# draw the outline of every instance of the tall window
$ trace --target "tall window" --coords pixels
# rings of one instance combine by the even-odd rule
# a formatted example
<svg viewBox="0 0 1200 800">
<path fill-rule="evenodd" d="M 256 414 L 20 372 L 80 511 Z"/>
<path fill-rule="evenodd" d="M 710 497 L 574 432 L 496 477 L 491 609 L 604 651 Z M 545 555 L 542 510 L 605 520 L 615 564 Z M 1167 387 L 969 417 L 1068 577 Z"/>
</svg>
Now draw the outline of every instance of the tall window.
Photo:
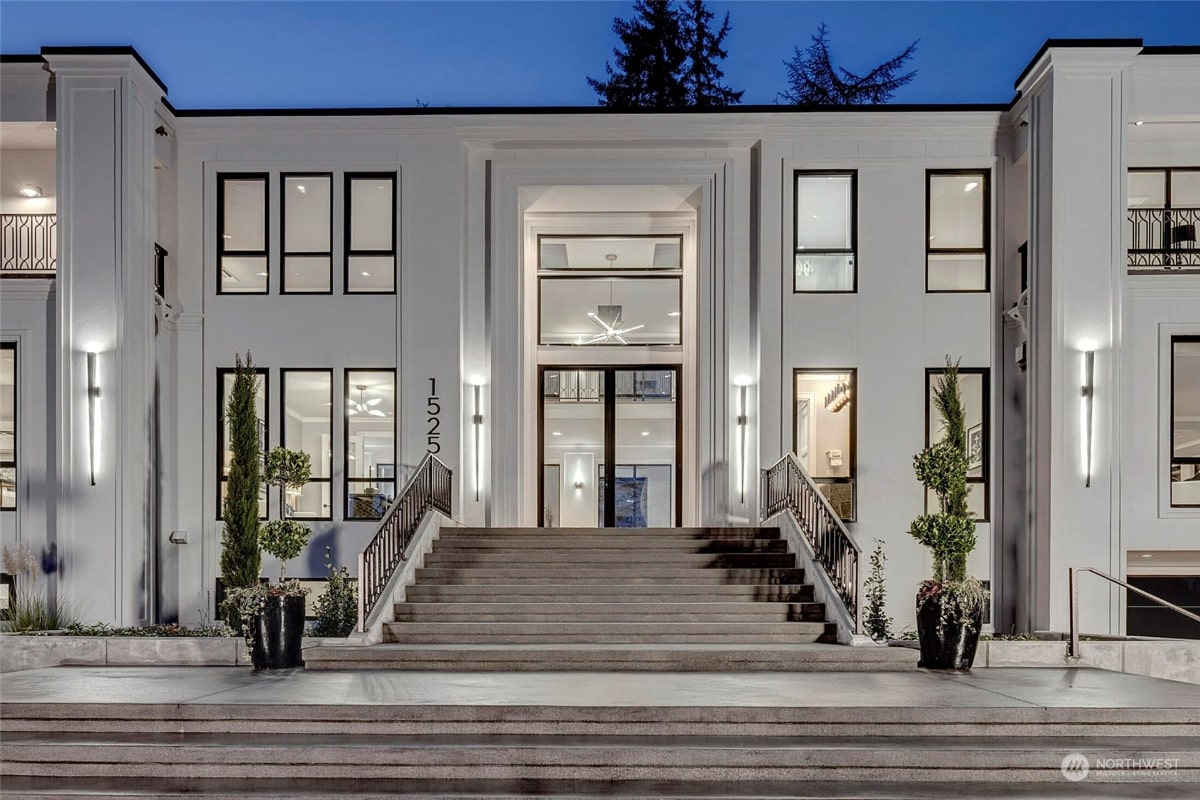
<svg viewBox="0 0 1200 800">
<path fill-rule="evenodd" d="M 17 449 L 16 445 L 17 427 L 17 382 L 16 343 L 0 343 L 0 510 L 12 510 L 16 509 L 17 493 Z"/>
<path fill-rule="evenodd" d="M 926 287 L 928 292 L 985 292 L 989 290 L 990 204 L 989 172 L 985 170 L 945 171 L 931 170 L 927 172 L 926 205 L 927 278 Z"/>
<path fill-rule="evenodd" d="M 588 235 L 543 236 L 538 241 L 539 345 L 625 346 L 630 345 L 677 345 L 681 344 L 682 264 L 682 235 L 638 235 L 616 236 Z"/>
<path fill-rule="evenodd" d="M 283 174 L 281 178 L 281 190 L 282 294 L 326 294 L 332 292 L 332 250 L 331 239 L 332 217 L 332 176 L 328 174 Z"/>
<path fill-rule="evenodd" d="M 856 370 L 796 369 L 794 373 L 794 453 L 838 515 L 844 520 L 851 521 L 856 517 Z"/>
<path fill-rule="evenodd" d="M 396 173 L 347 173 L 345 177 L 345 293 L 395 293 L 396 253 Z"/>
<path fill-rule="evenodd" d="M 958 376 L 965 416 L 967 460 L 968 508 L 980 522 L 987 522 L 990 507 L 989 498 L 990 447 L 989 370 L 985 368 L 971 368 L 959 367 Z M 944 440 L 945 435 L 940 416 L 932 401 L 933 384 L 945 371 L 940 368 L 926 369 L 926 392 L 925 397 L 926 417 L 925 446 Z M 925 504 L 926 510 L 931 513 L 938 509 L 938 499 L 932 491 L 927 491 Z"/>
<path fill-rule="evenodd" d="M 1128 189 L 1126 235 L 1128 243 L 1128 267 L 1132 270 L 1188 269 L 1193 271 L 1200 267 L 1200 246 L 1197 242 L 1197 228 L 1200 224 L 1200 168 L 1180 169 L 1160 169 L 1130 169 L 1128 176 Z"/>
<path fill-rule="evenodd" d="M 285 369 L 280 371 L 281 394 L 282 400 L 280 419 L 282 447 L 309 454 L 312 469 L 310 481 L 301 488 L 287 491 L 288 516 L 308 520 L 332 520 L 333 509 L 331 487 L 333 442 L 332 438 L 333 402 L 332 371 L 325 369 Z"/>
<path fill-rule="evenodd" d="M 269 276 L 268 238 L 269 216 L 269 201 L 268 178 L 267 174 L 222 174 L 217 177 L 218 189 L 217 242 L 218 264 L 218 293 L 228 294 L 267 293 Z"/>
<path fill-rule="evenodd" d="M 1172 370 L 1171 375 L 1171 449 L 1170 472 L 1171 502 L 1172 507 L 1200 508 L 1200 336 L 1174 336 L 1171 341 Z"/>
<path fill-rule="evenodd" d="M 396 409 L 396 370 L 345 370 L 345 447 L 346 519 L 376 519 L 381 518 L 395 495 L 397 474 L 395 453 Z"/>
<path fill-rule="evenodd" d="M 226 407 L 235 381 L 236 371 L 231 368 L 220 368 L 217 373 L 217 384 L 218 394 L 217 423 L 218 485 L 216 519 L 223 519 L 223 504 L 232 454 L 230 447 L 228 420 L 226 414 Z M 267 367 L 260 367 L 255 370 L 257 374 L 256 413 L 258 420 L 260 449 L 264 454 L 268 448 L 268 420 L 267 413 L 269 397 L 269 379 Z M 268 502 L 265 482 L 260 491 L 259 502 L 260 518 L 268 519 Z"/>
<path fill-rule="evenodd" d="M 856 182 L 857 172 L 795 172 L 795 237 L 794 292 L 854 292 L 857 288 L 856 257 L 857 231 Z"/>
</svg>

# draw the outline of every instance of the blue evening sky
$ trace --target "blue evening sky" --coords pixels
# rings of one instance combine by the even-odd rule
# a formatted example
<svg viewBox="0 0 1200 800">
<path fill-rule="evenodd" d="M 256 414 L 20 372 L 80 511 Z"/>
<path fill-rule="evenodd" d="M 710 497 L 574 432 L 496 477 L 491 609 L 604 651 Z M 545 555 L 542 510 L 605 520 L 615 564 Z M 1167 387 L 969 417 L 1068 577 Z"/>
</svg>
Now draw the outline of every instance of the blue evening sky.
<svg viewBox="0 0 1200 800">
<path fill-rule="evenodd" d="M 631 2 L 165 2 L 75 2 L 0 0 L 0 53 L 35 53 L 43 45 L 134 45 L 167 85 L 178 108 L 412 106 L 419 100 L 435 106 L 595 105 L 584 76 L 600 76 L 617 40 L 610 30 L 614 16 L 630 16 Z M 1200 2 L 710 2 L 717 14 L 732 13 L 725 68 L 728 83 L 745 90 L 745 103 L 771 103 L 785 83 L 783 63 L 795 45 L 805 46 L 820 21 L 828 23 L 836 62 L 856 71 L 868 69 L 919 38 L 914 82 L 896 94 L 895 102 L 920 103 L 1007 102 L 1012 96 L 1014 79 L 1047 37 L 1142 37 L 1148 45 L 1200 44 Z"/>
</svg>

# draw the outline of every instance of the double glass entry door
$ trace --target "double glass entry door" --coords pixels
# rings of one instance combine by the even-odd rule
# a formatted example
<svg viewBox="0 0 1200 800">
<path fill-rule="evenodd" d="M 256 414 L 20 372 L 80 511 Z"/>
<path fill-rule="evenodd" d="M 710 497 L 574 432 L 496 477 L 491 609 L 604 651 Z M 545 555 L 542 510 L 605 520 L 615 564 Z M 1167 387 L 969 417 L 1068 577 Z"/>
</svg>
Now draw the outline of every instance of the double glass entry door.
<svg viewBox="0 0 1200 800">
<path fill-rule="evenodd" d="M 539 524 L 545 527 L 672 527 L 679 524 L 681 504 L 680 488 L 681 422 L 679 411 L 679 368 L 674 366 L 639 367 L 542 367 L 540 375 L 541 397 L 540 444 L 541 468 Z"/>
</svg>

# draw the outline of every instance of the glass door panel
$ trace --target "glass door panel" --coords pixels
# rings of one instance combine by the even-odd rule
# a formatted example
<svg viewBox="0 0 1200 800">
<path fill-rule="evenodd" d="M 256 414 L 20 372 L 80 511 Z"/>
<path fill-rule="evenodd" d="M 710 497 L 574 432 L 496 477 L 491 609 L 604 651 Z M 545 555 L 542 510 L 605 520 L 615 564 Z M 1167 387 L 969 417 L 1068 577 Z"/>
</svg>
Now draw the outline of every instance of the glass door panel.
<svg viewBox="0 0 1200 800">
<path fill-rule="evenodd" d="M 670 527 L 675 525 L 675 475 L 677 460 L 676 370 L 672 369 L 650 370 L 617 370 L 615 375 L 614 430 L 615 446 L 614 485 L 613 490 L 614 518 L 611 524 L 616 527 Z"/>
<path fill-rule="evenodd" d="M 547 370 L 542 373 L 542 524 L 547 527 L 596 527 L 602 523 L 602 514 L 598 513 L 604 495 L 598 482 L 599 468 L 605 461 L 605 430 L 604 373 L 599 370 Z"/>
</svg>

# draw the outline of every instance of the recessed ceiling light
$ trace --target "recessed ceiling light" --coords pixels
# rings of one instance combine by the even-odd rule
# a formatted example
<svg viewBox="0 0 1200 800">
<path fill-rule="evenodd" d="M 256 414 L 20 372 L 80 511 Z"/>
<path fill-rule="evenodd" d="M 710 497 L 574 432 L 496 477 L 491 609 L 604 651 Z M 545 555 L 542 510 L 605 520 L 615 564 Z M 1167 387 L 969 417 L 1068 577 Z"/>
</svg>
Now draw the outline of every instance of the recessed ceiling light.
<svg viewBox="0 0 1200 800">
<path fill-rule="evenodd" d="M 306 193 L 306 187 L 303 185 L 297 185 L 297 191 L 302 194 Z"/>
<path fill-rule="evenodd" d="M 18 193 L 22 196 L 28 198 L 38 198 L 43 196 L 43 191 L 40 186 L 26 185 L 20 188 Z"/>
<path fill-rule="evenodd" d="M 641 434 L 641 436 L 645 437 L 650 435 L 650 432 L 648 431 L 642 431 Z"/>
<path fill-rule="evenodd" d="M 232 239 L 232 235 L 227 233 L 222 235 L 223 239 L 227 240 Z"/>
<path fill-rule="evenodd" d="M 1144 120 L 1139 120 L 1134 122 L 1135 127 L 1136 126 L 1141 126 L 1145 124 Z"/>
<path fill-rule="evenodd" d="M 364 271 L 360 274 L 365 277 L 370 277 L 370 273 L 365 271 Z"/>
<path fill-rule="evenodd" d="M 563 434 L 559 431 L 552 431 L 552 436 L 556 436 L 557 437 L 562 435 Z"/>
<path fill-rule="evenodd" d="M 265 272 L 258 272 L 257 271 L 256 276 L 263 277 L 267 277 L 269 273 Z"/>
<path fill-rule="evenodd" d="M 817 214 L 813 214 L 811 215 L 812 219 L 818 219 L 819 217 L 819 215 Z"/>
<path fill-rule="evenodd" d="M 1155 557 L 1155 555 L 1151 553 L 1143 553 L 1139 556 L 1144 559 L 1151 559 Z"/>
<path fill-rule="evenodd" d="M 677 311 L 670 311 L 672 312 L 668 312 L 667 316 L 670 317 L 679 317 L 681 312 Z"/>
<path fill-rule="evenodd" d="M 964 192 L 969 192 L 973 190 L 979 186 L 979 183 L 976 181 L 969 181 L 964 187 Z"/>
</svg>

